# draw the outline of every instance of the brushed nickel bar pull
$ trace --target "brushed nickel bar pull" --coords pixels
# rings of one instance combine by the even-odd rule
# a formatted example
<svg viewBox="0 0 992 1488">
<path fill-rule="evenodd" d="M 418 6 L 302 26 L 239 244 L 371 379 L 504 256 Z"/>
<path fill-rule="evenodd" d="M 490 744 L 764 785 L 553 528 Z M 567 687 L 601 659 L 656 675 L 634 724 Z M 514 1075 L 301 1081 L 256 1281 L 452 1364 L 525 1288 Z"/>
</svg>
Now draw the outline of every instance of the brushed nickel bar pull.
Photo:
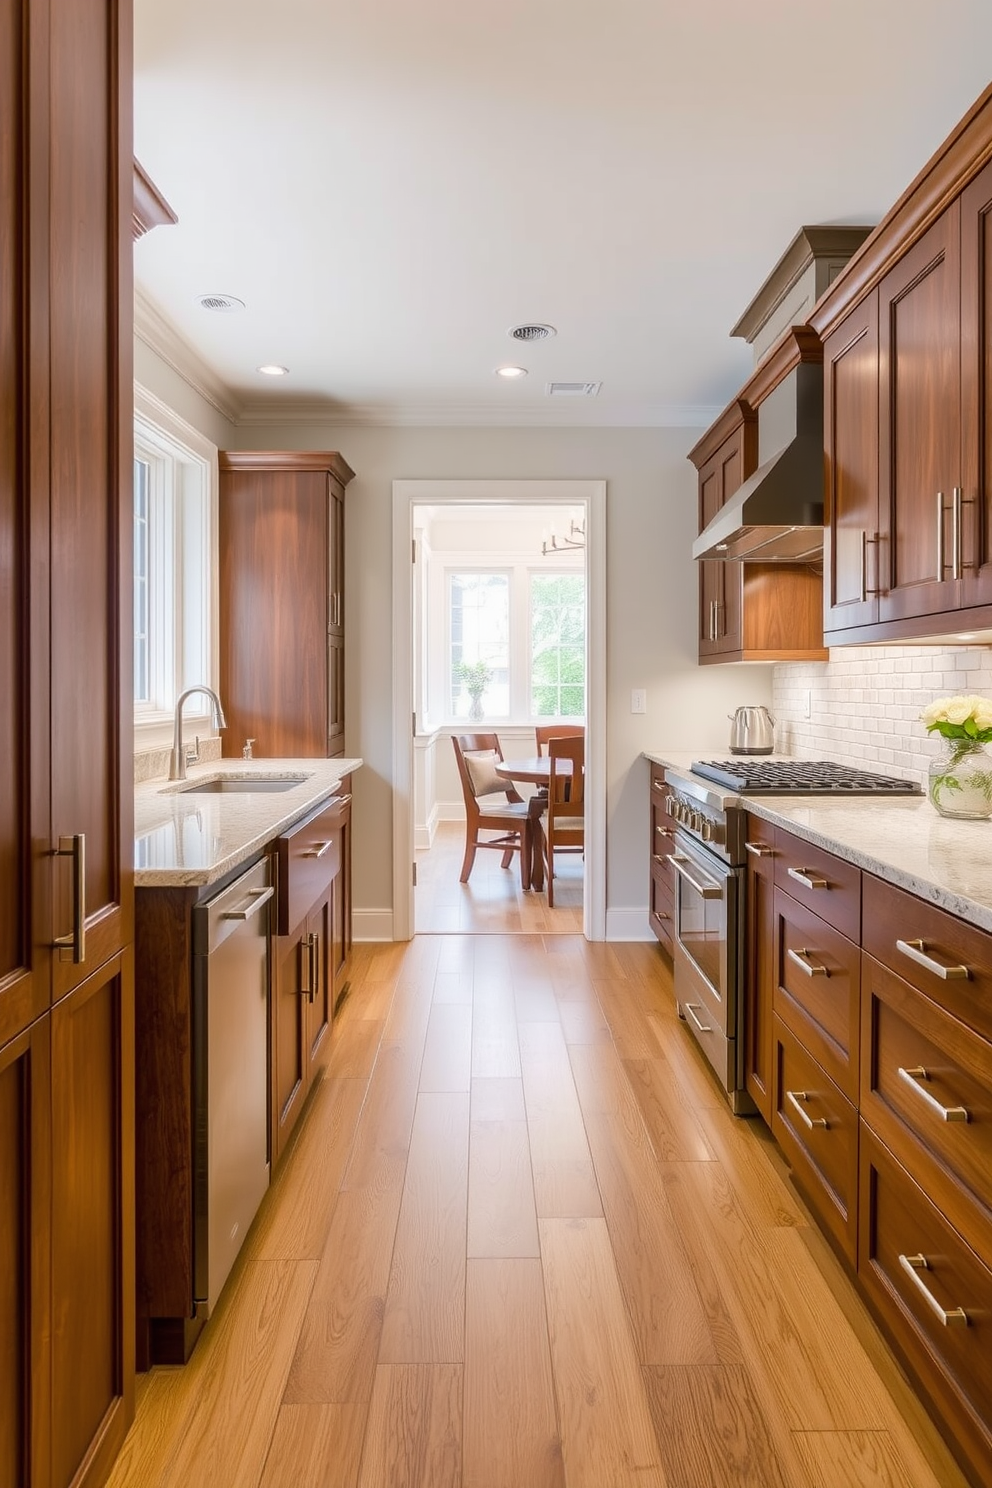
<svg viewBox="0 0 992 1488">
<path fill-rule="evenodd" d="M 925 1102 L 927 1106 L 945 1122 L 970 1122 L 970 1117 L 968 1110 L 964 1106 L 946 1107 L 918 1082 L 930 1080 L 930 1074 L 924 1066 L 907 1068 L 898 1066 L 897 1075 Z"/>
<path fill-rule="evenodd" d="M 274 885 L 258 890 L 250 890 L 251 900 L 248 904 L 237 910 L 225 911 L 220 918 L 227 920 L 246 921 L 254 917 L 265 903 L 275 895 Z"/>
<path fill-rule="evenodd" d="M 79 965 L 85 963 L 85 834 L 81 833 L 70 836 L 60 836 L 55 856 L 72 858 L 73 912 L 73 928 L 69 934 L 55 938 L 54 945 L 60 952 L 60 959 Z"/>
<path fill-rule="evenodd" d="M 809 1100 L 809 1094 L 805 1091 L 795 1091 L 785 1090 L 786 1098 L 794 1109 L 808 1130 L 819 1129 L 828 1129 L 828 1121 L 824 1118 L 811 1118 L 807 1111 L 802 1103 Z"/>
<path fill-rule="evenodd" d="M 333 846 L 333 838 L 322 842 L 314 844 L 311 848 L 304 851 L 300 857 L 320 859 Z"/>
<path fill-rule="evenodd" d="M 925 941 L 921 939 L 907 940 L 897 939 L 895 944 L 898 951 L 943 980 L 953 980 L 970 979 L 970 969 L 964 965 L 944 966 L 925 953 Z"/>
<path fill-rule="evenodd" d="M 328 806 L 343 806 L 348 804 L 352 798 L 352 794 L 350 792 L 338 797 L 332 797 L 328 803 Z"/>
<path fill-rule="evenodd" d="M 936 496 L 936 576 L 937 582 L 944 582 L 945 558 L 944 517 L 943 491 L 937 491 Z"/>
<path fill-rule="evenodd" d="M 789 867 L 787 871 L 788 876 L 810 890 L 829 888 L 828 881 L 813 870 L 805 867 L 797 868 Z"/>
<path fill-rule="evenodd" d="M 310 999 L 311 1004 L 319 996 L 320 988 L 320 971 L 319 938 L 318 934 L 310 934 L 308 938 L 310 943 L 310 953 L 312 960 L 311 988 Z"/>
<path fill-rule="evenodd" d="M 653 783 L 653 788 L 663 792 L 666 788 L 666 783 L 662 781 L 655 780 Z"/>
<path fill-rule="evenodd" d="M 812 962 L 807 959 L 813 954 L 806 948 L 797 951 L 789 947 L 786 952 L 789 959 L 810 978 L 821 975 L 828 978 L 830 974 L 827 967 L 821 964 Z"/>
<path fill-rule="evenodd" d="M 747 852 L 759 858 L 774 856 L 776 851 L 771 847 L 763 843 L 757 843 L 746 840 L 744 845 Z"/>
<path fill-rule="evenodd" d="M 899 1254 L 898 1259 L 900 1265 L 910 1278 L 930 1308 L 936 1315 L 943 1326 L 967 1326 L 969 1320 L 964 1310 L 959 1307 L 947 1310 L 942 1307 L 923 1280 L 919 1272 L 931 1269 L 925 1256 L 921 1254 L 911 1255 Z"/>
<path fill-rule="evenodd" d="M 705 1033 L 713 1031 L 710 1025 L 703 1024 L 697 1016 L 694 1010 L 695 1007 L 701 1007 L 701 1004 L 697 1004 L 685 1003 L 684 1007 L 699 1031 Z"/>
<path fill-rule="evenodd" d="M 723 894 L 723 889 L 721 885 L 713 880 L 701 881 L 688 871 L 684 865 L 690 861 L 684 854 L 674 853 L 671 857 L 671 862 L 676 870 L 703 899 L 721 898 Z"/>
<path fill-rule="evenodd" d="M 860 604 L 866 604 L 868 596 L 867 565 L 868 539 L 868 534 L 866 529 L 862 529 L 860 535 Z"/>
<path fill-rule="evenodd" d="M 955 486 L 952 492 L 952 578 L 959 581 L 963 576 L 962 533 L 962 488 Z"/>
</svg>

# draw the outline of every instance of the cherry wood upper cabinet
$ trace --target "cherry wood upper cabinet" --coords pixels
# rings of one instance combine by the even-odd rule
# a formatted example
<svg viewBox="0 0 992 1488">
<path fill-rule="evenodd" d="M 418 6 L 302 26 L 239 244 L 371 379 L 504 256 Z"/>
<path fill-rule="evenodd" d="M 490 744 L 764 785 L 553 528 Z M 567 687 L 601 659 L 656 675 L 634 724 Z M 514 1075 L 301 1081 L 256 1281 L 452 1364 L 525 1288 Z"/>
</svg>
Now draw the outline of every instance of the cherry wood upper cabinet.
<svg viewBox="0 0 992 1488">
<path fill-rule="evenodd" d="M 960 206 L 961 264 L 961 381 L 962 456 L 961 467 L 961 607 L 992 605 L 992 164 L 986 166 L 964 191 Z"/>
<path fill-rule="evenodd" d="M 878 614 L 878 486 L 879 440 L 878 297 L 877 290 L 845 318 L 824 345 L 825 530 L 824 535 L 824 632 L 876 622 Z"/>
<path fill-rule="evenodd" d="M 258 757 L 335 756 L 344 752 L 344 490 L 354 473 L 336 452 L 221 452 L 220 457 L 219 545 L 220 549 L 220 693 L 229 725 L 222 737 L 224 755 L 239 755 L 246 738 L 254 739 Z"/>
<path fill-rule="evenodd" d="M 958 608 L 958 564 L 954 555 L 955 502 L 959 501 L 961 433 L 960 330 L 960 217 L 957 203 L 947 211 L 883 279 L 879 287 L 879 578 L 879 619 L 883 621 L 937 614 Z"/>
<path fill-rule="evenodd" d="M 730 406 L 721 419 L 689 455 L 698 472 L 699 530 L 703 529 L 753 472 L 757 464 L 757 424 L 755 415 L 747 404 L 739 401 Z M 699 563 L 699 606 L 698 652 L 700 661 L 730 659 L 741 647 L 741 564 L 707 560 Z"/>
</svg>

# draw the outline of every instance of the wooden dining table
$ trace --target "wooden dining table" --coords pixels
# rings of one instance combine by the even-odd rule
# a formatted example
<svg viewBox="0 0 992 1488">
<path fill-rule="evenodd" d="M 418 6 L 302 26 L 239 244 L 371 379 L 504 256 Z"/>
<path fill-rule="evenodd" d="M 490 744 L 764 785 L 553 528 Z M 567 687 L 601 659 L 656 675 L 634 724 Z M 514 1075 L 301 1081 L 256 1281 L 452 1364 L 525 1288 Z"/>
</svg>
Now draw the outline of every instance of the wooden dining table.
<svg viewBox="0 0 992 1488">
<path fill-rule="evenodd" d="M 544 887 L 543 827 L 541 820 L 547 805 L 547 794 L 538 793 L 530 798 L 529 805 L 531 860 L 528 866 L 527 880 L 530 887 L 541 892 Z M 548 756 L 497 761 L 495 765 L 496 774 L 512 782 L 543 785 L 546 791 L 550 784 L 550 772 L 551 762 Z M 571 759 L 561 758 L 556 761 L 558 776 L 567 776 L 571 774 Z"/>
</svg>

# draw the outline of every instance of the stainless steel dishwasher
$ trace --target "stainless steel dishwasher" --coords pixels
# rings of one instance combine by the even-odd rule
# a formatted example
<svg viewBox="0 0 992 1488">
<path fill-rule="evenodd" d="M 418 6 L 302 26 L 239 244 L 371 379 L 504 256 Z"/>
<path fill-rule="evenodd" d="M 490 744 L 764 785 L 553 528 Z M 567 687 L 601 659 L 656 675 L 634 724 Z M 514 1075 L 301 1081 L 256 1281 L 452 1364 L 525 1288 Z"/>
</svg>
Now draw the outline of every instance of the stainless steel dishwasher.
<svg viewBox="0 0 992 1488">
<path fill-rule="evenodd" d="M 193 908 L 193 1054 L 194 1156 L 193 1229 L 194 1297 L 197 1316 L 210 1317 L 269 1182 L 269 1097 L 268 1056 L 271 943 L 270 904 L 274 894 L 269 858 L 264 858 L 212 899 Z"/>
</svg>

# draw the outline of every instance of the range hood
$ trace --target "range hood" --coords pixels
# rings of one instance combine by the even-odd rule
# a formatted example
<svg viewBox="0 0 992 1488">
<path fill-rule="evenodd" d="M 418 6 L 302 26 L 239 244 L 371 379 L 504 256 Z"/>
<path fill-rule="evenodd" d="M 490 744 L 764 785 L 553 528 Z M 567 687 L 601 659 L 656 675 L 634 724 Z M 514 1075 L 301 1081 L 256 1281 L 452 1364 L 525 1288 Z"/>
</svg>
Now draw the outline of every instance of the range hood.
<svg viewBox="0 0 992 1488">
<path fill-rule="evenodd" d="M 823 550 L 824 468 L 822 428 L 822 368 L 805 362 L 797 367 L 758 408 L 760 466 L 722 507 L 692 545 L 693 559 L 799 563 L 819 561 Z"/>
</svg>

